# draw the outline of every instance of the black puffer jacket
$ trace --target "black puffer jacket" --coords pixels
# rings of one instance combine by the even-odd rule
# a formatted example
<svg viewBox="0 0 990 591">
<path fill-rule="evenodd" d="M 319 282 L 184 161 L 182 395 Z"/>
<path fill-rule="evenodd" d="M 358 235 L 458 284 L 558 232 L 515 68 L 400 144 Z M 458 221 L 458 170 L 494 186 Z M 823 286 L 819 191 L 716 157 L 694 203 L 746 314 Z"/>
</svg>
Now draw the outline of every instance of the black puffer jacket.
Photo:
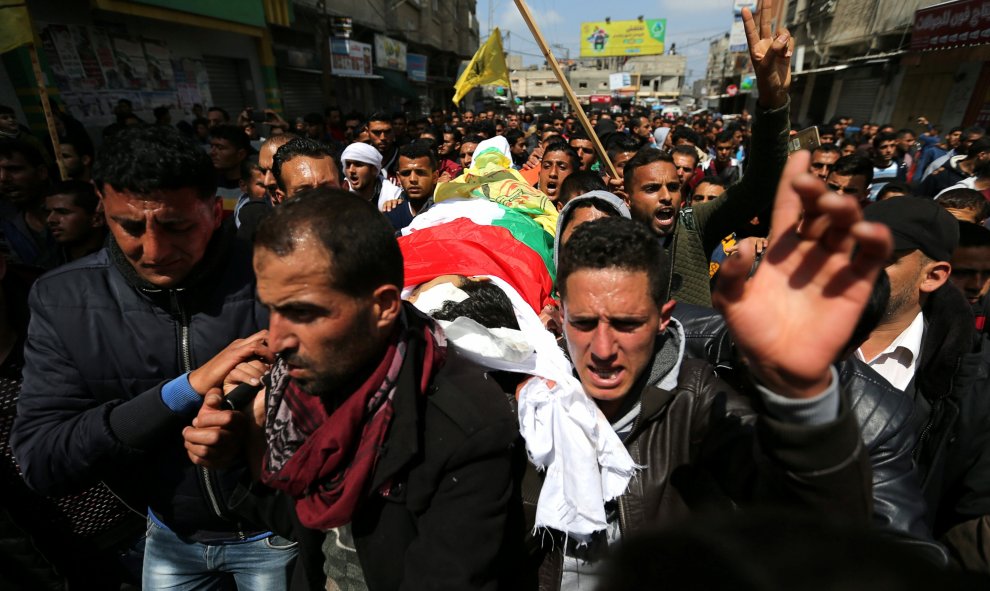
<svg viewBox="0 0 990 591">
<path fill-rule="evenodd" d="M 226 495 L 232 490 L 242 470 L 209 471 L 192 465 L 184 451 L 181 431 L 192 419 L 172 412 L 161 399 L 162 384 L 206 362 L 235 339 L 247 336 L 267 325 L 267 313 L 255 303 L 255 285 L 249 249 L 240 246 L 229 232 L 216 232 L 203 259 L 180 289 L 161 290 L 141 280 L 113 242 L 97 253 L 48 273 L 36 282 L 30 297 L 31 317 L 25 354 L 24 377 L 11 444 L 29 486 L 46 495 L 62 495 L 102 480 L 138 513 L 149 507 L 174 532 L 203 541 L 259 529 L 225 514 Z"/>
<path fill-rule="evenodd" d="M 839 365 L 840 383 L 850 395 L 851 409 L 859 425 L 872 469 L 873 499 L 873 523 L 902 541 L 914 545 L 933 561 L 942 564 L 946 561 L 945 551 L 933 541 L 930 529 L 926 522 L 926 506 L 912 457 L 922 418 L 915 410 L 911 398 L 893 387 L 867 365 L 854 358 Z M 679 304 L 673 314 L 685 327 L 687 356 L 707 359 L 722 377 L 731 383 L 739 383 L 739 378 L 735 373 L 738 366 L 732 341 L 721 314 L 709 308 Z"/>
</svg>

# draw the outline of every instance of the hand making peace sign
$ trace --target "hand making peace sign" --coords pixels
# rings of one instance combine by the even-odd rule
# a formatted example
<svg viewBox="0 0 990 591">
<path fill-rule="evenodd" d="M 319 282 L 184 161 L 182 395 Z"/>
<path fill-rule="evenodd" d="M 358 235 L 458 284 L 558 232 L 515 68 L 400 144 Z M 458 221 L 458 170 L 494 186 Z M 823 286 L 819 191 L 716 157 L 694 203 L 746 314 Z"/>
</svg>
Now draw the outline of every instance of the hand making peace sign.
<svg viewBox="0 0 990 591">
<path fill-rule="evenodd" d="M 794 47 L 794 41 L 786 29 L 772 33 L 773 7 L 773 0 L 761 0 L 758 5 L 758 25 L 752 12 L 747 8 L 743 8 L 742 15 L 751 59 L 754 67 L 759 95 L 759 105 L 765 108 L 778 108 L 786 103 L 791 81 L 790 62 Z"/>
</svg>

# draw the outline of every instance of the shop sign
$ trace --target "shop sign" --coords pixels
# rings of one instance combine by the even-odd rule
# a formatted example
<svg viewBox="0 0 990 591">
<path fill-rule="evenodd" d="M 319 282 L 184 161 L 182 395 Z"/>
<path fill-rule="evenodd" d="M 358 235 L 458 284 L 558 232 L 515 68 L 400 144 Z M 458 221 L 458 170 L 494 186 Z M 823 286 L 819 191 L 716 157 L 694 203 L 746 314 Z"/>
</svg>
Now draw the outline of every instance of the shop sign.
<svg viewBox="0 0 990 591">
<path fill-rule="evenodd" d="M 952 48 L 986 44 L 990 43 L 990 0 L 957 0 L 957 1 L 926 8 L 916 11 L 911 41 L 911 49 L 920 51 Z"/>
</svg>

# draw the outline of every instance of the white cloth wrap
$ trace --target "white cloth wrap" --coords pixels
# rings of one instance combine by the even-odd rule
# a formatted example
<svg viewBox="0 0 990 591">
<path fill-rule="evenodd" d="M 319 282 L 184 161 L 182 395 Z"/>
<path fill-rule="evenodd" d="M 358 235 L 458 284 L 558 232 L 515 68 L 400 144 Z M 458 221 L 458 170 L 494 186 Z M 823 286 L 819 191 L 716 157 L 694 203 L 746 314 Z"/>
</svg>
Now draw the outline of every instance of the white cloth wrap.
<svg viewBox="0 0 990 591">
<path fill-rule="evenodd" d="M 546 331 L 537 315 L 508 283 L 495 276 L 491 280 L 510 297 L 521 330 L 501 329 L 490 330 L 467 318 L 459 318 L 452 322 L 441 322 L 450 344 L 466 357 L 488 368 L 532 375 L 538 378 L 529 380 L 519 392 L 518 411 L 520 428 L 530 460 L 537 468 L 547 470 L 537 507 L 535 527 L 556 529 L 580 541 L 586 541 L 592 533 L 605 529 L 607 524 L 604 503 L 623 494 L 637 468 L 627 450 L 593 400 L 586 395 L 570 364 L 551 333 Z"/>
</svg>

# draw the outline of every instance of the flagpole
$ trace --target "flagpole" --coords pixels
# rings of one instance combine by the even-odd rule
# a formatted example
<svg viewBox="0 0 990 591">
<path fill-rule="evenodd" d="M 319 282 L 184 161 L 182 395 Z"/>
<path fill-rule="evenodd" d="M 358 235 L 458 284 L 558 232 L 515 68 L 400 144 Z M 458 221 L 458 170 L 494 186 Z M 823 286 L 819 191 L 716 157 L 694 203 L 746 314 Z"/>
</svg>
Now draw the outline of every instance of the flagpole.
<svg viewBox="0 0 990 591">
<path fill-rule="evenodd" d="M 49 99 L 44 77 L 41 67 L 35 44 L 32 43 L 28 45 L 28 49 L 38 88 L 47 127 L 54 151 L 54 154 L 60 175 L 63 180 L 68 179 L 65 163 L 61 156 L 60 147 L 60 143 Z"/>
<path fill-rule="evenodd" d="M 569 84 L 534 20 L 524 0 L 514 0 L 515 3 L 547 61 L 553 71 L 582 127 L 593 143 L 600 159 L 604 163 L 611 178 L 618 179 L 619 175 L 590 123 L 573 90 Z"/>
</svg>

